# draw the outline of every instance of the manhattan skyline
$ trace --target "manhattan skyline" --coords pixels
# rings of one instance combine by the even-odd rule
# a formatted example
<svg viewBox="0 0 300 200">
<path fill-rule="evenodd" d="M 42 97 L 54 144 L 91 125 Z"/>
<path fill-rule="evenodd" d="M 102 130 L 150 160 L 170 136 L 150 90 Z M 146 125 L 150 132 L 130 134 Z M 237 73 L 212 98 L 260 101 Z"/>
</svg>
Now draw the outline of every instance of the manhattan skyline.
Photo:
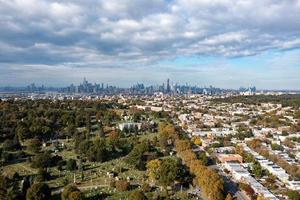
<svg viewBox="0 0 300 200">
<path fill-rule="evenodd" d="M 133 84 L 142 82 L 147 85 L 159 84 L 169 78 L 175 83 L 183 84 L 187 82 L 192 85 L 207 86 L 211 85 L 222 88 L 236 88 L 254 85 L 259 89 L 300 89 L 300 0 L 279 1 L 275 0 L 256 1 L 250 0 L 227 1 L 227 0 L 202 1 L 192 0 L 143 0 L 119 1 L 115 0 L 105 1 L 93 0 L 88 2 L 81 0 L 70 1 L 26 0 L 16 0 L 8 1 L 0 0 L 0 87 L 9 86 L 25 86 L 34 82 L 38 85 L 57 86 L 57 87 L 80 83 L 85 76 L 90 82 L 104 82 L 115 86 L 129 87 Z"/>
</svg>

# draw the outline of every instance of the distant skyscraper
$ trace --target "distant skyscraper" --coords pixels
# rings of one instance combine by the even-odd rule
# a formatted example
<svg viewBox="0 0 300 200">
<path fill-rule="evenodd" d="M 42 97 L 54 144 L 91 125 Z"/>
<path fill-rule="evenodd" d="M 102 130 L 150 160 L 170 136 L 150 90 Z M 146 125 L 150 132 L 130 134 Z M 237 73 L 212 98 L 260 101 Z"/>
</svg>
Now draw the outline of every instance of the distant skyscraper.
<svg viewBox="0 0 300 200">
<path fill-rule="evenodd" d="M 87 85 L 88 82 L 87 81 L 85 77 L 84 76 L 83 85 Z"/>
<path fill-rule="evenodd" d="M 167 79 L 167 85 L 166 92 L 169 93 L 170 93 L 171 90 L 170 85 L 170 81 L 171 80 Z"/>
</svg>

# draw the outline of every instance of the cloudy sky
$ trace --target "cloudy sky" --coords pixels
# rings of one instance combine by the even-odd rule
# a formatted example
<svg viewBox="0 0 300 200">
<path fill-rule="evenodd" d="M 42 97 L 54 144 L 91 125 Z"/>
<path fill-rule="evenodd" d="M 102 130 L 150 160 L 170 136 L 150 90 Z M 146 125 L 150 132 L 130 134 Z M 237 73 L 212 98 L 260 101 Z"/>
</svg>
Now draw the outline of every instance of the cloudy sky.
<svg viewBox="0 0 300 200">
<path fill-rule="evenodd" d="M 0 0 L 0 86 L 19 86 L 31 83 L 60 86 L 81 82 L 84 76 L 92 82 L 103 82 L 120 86 L 128 86 L 137 82 L 143 82 L 147 84 L 160 83 L 168 78 L 174 82 L 196 84 L 200 86 L 212 85 L 225 88 L 237 88 L 241 86 L 255 85 L 259 88 L 272 89 L 300 89 L 300 0 L 164 0 L 58 0 Z"/>
</svg>

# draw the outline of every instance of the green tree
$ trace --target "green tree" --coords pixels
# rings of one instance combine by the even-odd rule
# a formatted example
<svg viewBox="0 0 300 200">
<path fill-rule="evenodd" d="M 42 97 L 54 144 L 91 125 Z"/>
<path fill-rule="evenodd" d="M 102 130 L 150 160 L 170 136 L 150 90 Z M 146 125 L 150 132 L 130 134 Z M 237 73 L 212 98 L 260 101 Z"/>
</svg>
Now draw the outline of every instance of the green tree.
<svg viewBox="0 0 300 200">
<path fill-rule="evenodd" d="M 272 150 L 283 150 L 283 147 L 281 145 L 274 143 L 272 143 L 271 146 Z"/>
<path fill-rule="evenodd" d="M 45 169 L 41 168 L 38 170 L 38 173 L 36 179 L 38 182 L 42 182 L 47 180 L 50 176 L 50 175 Z"/>
<path fill-rule="evenodd" d="M 76 160 L 72 159 L 69 159 L 66 164 L 66 169 L 70 171 L 75 171 L 77 168 Z"/>
<path fill-rule="evenodd" d="M 5 176 L 1 175 L 0 176 L 0 199 L 5 199 L 7 198 L 8 188 L 8 180 Z"/>
<path fill-rule="evenodd" d="M 101 162 L 105 161 L 105 160 L 107 157 L 108 156 L 106 148 L 106 143 L 105 139 L 101 138 L 99 138 L 94 141 L 92 146 L 90 147 L 88 155 L 89 159 L 89 160 L 94 161 Z"/>
<path fill-rule="evenodd" d="M 78 200 L 82 199 L 82 196 L 80 191 L 76 186 L 72 185 L 67 185 L 66 187 L 65 185 L 63 192 L 61 194 L 61 200 Z"/>
<path fill-rule="evenodd" d="M 208 165 L 208 159 L 205 152 L 203 151 L 204 152 L 200 152 L 198 156 L 199 159 L 203 165 Z"/>
<path fill-rule="evenodd" d="M 287 193 L 287 195 L 289 199 L 290 200 L 299 200 L 300 199 L 300 195 L 299 192 L 291 190 L 290 189 Z"/>
<path fill-rule="evenodd" d="M 16 200 L 21 199 L 23 198 L 22 194 L 19 189 L 18 187 L 13 187 L 9 188 L 7 196 L 7 200 Z"/>
<path fill-rule="evenodd" d="M 6 139 L 2 145 L 3 150 L 8 151 L 16 151 L 21 149 L 21 146 L 19 142 L 16 138 L 12 139 Z"/>
<path fill-rule="evenodd" d="M 143 193 L 143 192 L 139 190 L 135 190 L 131 192 L 129 196 L 129 199 L 132 200 L 146 200 L 147 199 Z"/>
<path fill-rule="evenodd" d="M 25 197 L 26 195 L 27 190 L 30 188 L 30 181 L 28 176 L 25 176 L 23 180 L 23 182 L 21 188 L 23 196 Z"/>
<path fill-rule="evenodd" d="M 41 149 L 42 144 L 39 139 L 31 139 L 30 141 L 29 139 L 28 146 L 28 150 L 34 153 L 38 153 Z"/>
<path fill-rule="evenodd" d="M 33 158 L 31 165 L 34 168 L 46 168 L 50 166 L 51 164 L 51 153 L 48 151 L 46 151 L 46 152 L 38 154 Z"/>
<path fill-rule="evenodd" d="M 16 133 L 20 142 L 24 141 L 24 139 L 25 139 L 27 135 L 26 135 L 28 132 L 28 130 L 24 123 L 18 123 L 16 130 Z"/>
<path fill-rule="evenodd" d="M 179 166 L 177 160 L 176 160 L 172 158 L 167 158 L 162 160 L 161 165 L 159 172 L 160 176 L 159 178 L 159 182 L 165 187 L 170 185 L 174 182 L 177 177 L 177 175 L 179 172 Z"/>
<path fill-rule="evenodd" d="M 252 166 L 253 170 L 252 170 L 255 176 L 255 177 L 260 178 L 261 178 L 263 173 L 261 172 L 263 172 L 262 169 L 261 165 L 260 165 L 256 160 Z"/>
<path fill-rule="evenodd" d="M 85 121 L 87 133 L 87 137 L 90 133 L 91 131 L 91 118 L 89 113 L 87 113 L 86 116 Z"/>
<path fill-rule="evenodd" d="M 149 150 L 149 145 L 147 141 L 143 141 L 142 143 L 136 144 L 132 150 L 128 155 L 126 159 L 126 162 L 132 165 L 133 165 L 139 169 L 144 169 L 145 167 L 145 161 L 143 159 L 143 154 Z"/>
<path fill-rule="evenodd" d="M 26 196 L 26 200 L 47 200 L 51 198 L 51 191 L 47 184 L 43 183 L 34 183 L 27 191 Z"/>
</svg>

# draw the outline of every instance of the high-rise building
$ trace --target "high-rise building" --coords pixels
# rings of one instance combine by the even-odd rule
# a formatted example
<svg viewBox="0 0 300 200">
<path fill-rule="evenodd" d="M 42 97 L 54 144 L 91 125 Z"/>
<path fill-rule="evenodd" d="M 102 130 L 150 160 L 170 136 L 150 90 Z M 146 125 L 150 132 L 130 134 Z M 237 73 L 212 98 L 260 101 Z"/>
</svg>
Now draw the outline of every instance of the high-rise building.
<svg viewBox="0 0 300 200">
<path fill-rule="evenodd" d="M 170 93 L 171 91 L 170 85 L 170 81 L 171 80 L 167 79 L 167 84 L 166 93 Z"/>
</svg>

